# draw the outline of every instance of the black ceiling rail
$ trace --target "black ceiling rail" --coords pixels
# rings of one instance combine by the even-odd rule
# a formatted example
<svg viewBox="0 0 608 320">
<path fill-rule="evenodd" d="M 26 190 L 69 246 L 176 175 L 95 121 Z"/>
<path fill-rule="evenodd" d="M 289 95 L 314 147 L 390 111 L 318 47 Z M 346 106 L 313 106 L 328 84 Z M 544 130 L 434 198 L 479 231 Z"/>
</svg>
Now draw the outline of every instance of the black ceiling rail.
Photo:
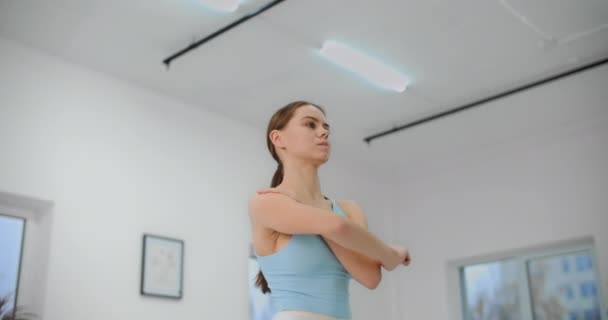
<svg viewBox="0 0 608 320">
<path fill-rule="evenodd" d="M 268 10 L 286 0 L 276 0 L 261 8 L 257 11 L 246 15 L 237 20 L 230 24 L 216 31 L 204 38 L 196 42 L 177 52 L 162 61 L 168 69 L 171 61 L 200 46 L 224 33 L 235 27 L 260 14 Z"/>
<path fill-rule="evenodd" d="M 370 144 L 372 140 L 425 123 L 475 107 L 479 106 L 488 102 L 502 98 L 546 83 L 578 73 L 608 63 L 608 57 L 603 58 L 598 60 L 548 77 L 517 87 L 513 89 L 484 98 L 434 115 L 403 125 L 366 137 L 363 140 L 368 144 Z"/>
</svg>

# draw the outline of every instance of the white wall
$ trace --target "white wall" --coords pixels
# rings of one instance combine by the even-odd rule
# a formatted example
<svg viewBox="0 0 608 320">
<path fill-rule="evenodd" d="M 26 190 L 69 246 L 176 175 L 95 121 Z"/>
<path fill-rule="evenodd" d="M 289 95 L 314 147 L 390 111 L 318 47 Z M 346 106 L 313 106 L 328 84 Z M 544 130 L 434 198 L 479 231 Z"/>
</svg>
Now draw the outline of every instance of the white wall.
<svg viewBox="0 0 608 320">
<path fill-rule="evenodd" d="M 432 166 L 421 168 L 403 168 L 407 172 L 416 173 L 404 178 L 396 196 L 399 201 L 393 220 L 399 231 L 395 236 L 410 247 L 414 261 L 409 270 L 398 274 L 397 294 L 391 302 L 397 309 L 393 319 L 459 319 L 450 308 L 450 302 L 458 303 L 456 297 L 448 291 L 447 262 L 475 256 L 590 236 L 594 237 L 604 296 L 608 296 L 608 92 L 608 65 L 583 73 L 499 100 L 470 111 L 434 122 L 419 128 L 419 135 L 437 131 L 464 134 L 467 129 L 483 127 L 492 131 L 492 123 L 502 127 L 506 118 L 518 127 L 517 120 L 540 115 L 534 127 L 525 132 L 513 132 L 511 140 L 479 147 L 477 151 L 438 159 L 428 159 Z M 481 130 L 480 135 L 489 133 Z"/>
<path fill-rule="evenodd" d="M 268 184 L 276 166 L 266 150 L 263 128 L 255 129 L 166 97 L 4 40 L 0 40 L 0 98 L 0 190 L 54 202 L 43 318 L 48 320 L 91 319 L 247 319 L 247 257 L 250 234 L 246 208 L 247 200 L 257 188 Z M 184 239 L 186 248 L 184 299 L 177 301 L 142 297 L 139 293 L 141 246 L 143 232 Z M 321 174 L 328 196 L 357 199 L 364 208 L 377 208 L 370 217 L 370 226 L 381 234 L 385 227 L 378 217 L 387 212 L 385 192 L 377 192 L 378 185 L 369 183 L 369 178 L 338 163 L 330 162 Z M 357 319 L 365 319 L 370 314 L 387 317 L 386 285 L 371 294 L 353 284 L 353 308 Z M 43 287 L 21 287 L 20 296 Z"/>
</svg>

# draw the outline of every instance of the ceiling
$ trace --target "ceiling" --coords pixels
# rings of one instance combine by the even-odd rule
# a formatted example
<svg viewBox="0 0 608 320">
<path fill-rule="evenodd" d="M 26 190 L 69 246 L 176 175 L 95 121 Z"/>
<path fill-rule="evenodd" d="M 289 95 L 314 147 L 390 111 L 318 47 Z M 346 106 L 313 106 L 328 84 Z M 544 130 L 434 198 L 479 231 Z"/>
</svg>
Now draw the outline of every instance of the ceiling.
<svg viewBox="0 0 608 320">
<path fill-rule="evenodd" d="M 428 0 L 324 0 L 287 0 L 172 62 L 168 70 L 162 63 L 163 59 L 239 18 L 264 6 L 271 1 L 244 0 L 239 10 L 230 14 L 213 11 L 194 0 L 119 0 L 1 0 L 0 5 L 0 36 L 19 42 L 56 56 L 263 129 L 272 112 L 292 100 L 309 100 L 326 107 L 333 130 L 334 154 L 343 160 L 389 175 L 409 164 L 424 161 L 426 152 L 438 154 L 454 151 L 454 133 L 434 132 L 436 138 L 413 146 L 404 144 L 413 128 L 391 136 L 390 143 L 366 145 L 363 141 L 364 137 L 482 98 L 608 55 L 608 0 L 472 0 L 450 1 Z M 330 39 L 342 41 L 371 55 L 409 76 L 413 82 L 406 92 L 400 93 L 380 89 L 324 60 L 316 52 L 323 42 Z M 459 146 L 472 148 L 489 143 L 504 133 L 496 131 L 461 138 Z M 409 148 L 404 158 L 403 148 Z"/>
</svg>

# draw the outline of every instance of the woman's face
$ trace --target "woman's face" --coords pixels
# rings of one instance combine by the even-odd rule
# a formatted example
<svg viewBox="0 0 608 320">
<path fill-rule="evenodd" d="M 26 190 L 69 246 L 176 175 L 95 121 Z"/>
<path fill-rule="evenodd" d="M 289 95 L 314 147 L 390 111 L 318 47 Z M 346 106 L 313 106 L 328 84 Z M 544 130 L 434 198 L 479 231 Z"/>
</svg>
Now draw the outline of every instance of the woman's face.
<svg viewBox="0 0 608 320">
<path fill-rule="evenodd" d="M 311 161 L 320 165 L 328 160 L 330 155 L 329 130 L 329 124 L 327 124 L 325 116 L 321 110 L 311 105 L 304 105 L 296 110 L 293 116 L 287 125 L 283 130 L 271 132 L 271 137 L 278 151 L 283 153 L 290 157 L 294 157 Z"/>
</svg>

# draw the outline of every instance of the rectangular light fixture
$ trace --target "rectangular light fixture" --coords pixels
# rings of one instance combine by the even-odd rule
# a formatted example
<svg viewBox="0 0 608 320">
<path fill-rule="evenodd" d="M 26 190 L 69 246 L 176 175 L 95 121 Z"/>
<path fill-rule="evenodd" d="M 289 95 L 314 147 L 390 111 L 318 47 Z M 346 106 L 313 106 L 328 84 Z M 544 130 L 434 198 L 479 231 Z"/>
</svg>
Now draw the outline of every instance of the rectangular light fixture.
<svg viewBox="0 0 608 320">
<path fill-rule="evenodd" d="M 369 81 L 381 87 L 399 92 L 404 92 L 410 82 L 407 77 L 380 62 L 354 50 L 346 45 L 333 41 L 326 41 L 320 50 L 321 55 L 335 63 L 365 78 Z"/>
<path fill-rule="evenodd" d="M 233 12 L 237 10 L 239 8 L 239 4 L 241 0 L 201 0 L 201 3 L 204 5 L 219 11 L 229 12 Z"/>
</svg>

